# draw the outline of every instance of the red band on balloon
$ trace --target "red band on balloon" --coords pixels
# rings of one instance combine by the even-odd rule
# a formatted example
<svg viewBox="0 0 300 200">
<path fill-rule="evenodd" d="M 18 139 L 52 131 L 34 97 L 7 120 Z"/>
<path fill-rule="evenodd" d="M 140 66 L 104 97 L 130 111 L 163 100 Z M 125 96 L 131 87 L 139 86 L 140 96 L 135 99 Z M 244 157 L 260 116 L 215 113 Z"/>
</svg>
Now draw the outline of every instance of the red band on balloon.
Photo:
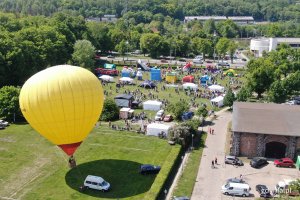
<svg viewBox="0 0 300 200">
<path fill-rule="evenodd" d="M 67 144 L 57 145 L 58 146 L 68 155 L 70 156 L 73 155 L 76 150 L 80 145 L 82 142 L 78 142 L 78 143 Z"/>
</svg>

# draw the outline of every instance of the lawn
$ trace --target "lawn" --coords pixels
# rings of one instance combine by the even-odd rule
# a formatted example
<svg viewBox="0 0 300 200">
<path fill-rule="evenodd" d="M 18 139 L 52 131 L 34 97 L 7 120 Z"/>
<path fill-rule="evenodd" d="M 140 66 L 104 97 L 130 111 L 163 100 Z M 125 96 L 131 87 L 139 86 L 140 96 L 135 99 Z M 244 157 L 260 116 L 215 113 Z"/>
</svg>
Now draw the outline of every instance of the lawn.
<svg viewBox="0 0 300 200">
<path fill-rule="evenodd" d="M 131 199 L 135 200 L 146 199 L 153 200 L 160 190 L 173 164 L 179 153 L 180 149 L 179 145 L 171 146 L 164 140 L 135 133 L 123 131 L 114 131 L 108 128 L 107 124 L 102 123 L 102 125 L 95 128 L 92 132 L 79 148 L 75 155 L 77 163 L 77 168 L 69 169 L 67 163 L 67 156 L 58 148 L 50 143 L 38 134 L 27 124 L 17 125 L 12 125 L 4 130 L 0 130 L 0 182 L 2 186 L 0 189 L 0 199 L 4 198 L 19 199 L 110 199 Z M 105 193 L 98 191 L 94 191 L 90 190 L 83 193 L 79 192 L 78 188 L 82 185 L 85 178 L 89 174 L 101 176 L 111 184 L 111 191 Z M 138 173 L 139 167 L 142 163 L 149 163 L 163 166 L 161 172 L 157 175 L 143 176 Z"/>
<path fill-rule="evenodd" d="M 200 162 L 201 160 L 203 150 L 205 141 L 207 136 L 206 132 L 205 134 L 200 135 L 202 136 L 198 135 L 195 139 L 194 149 L 190 154 L 183 172 L 181 176 L 173 193 L 174 196 L 186 196 L 190 197 L 193 191 L 194 185 L 196 180 Z"/>
</svg>

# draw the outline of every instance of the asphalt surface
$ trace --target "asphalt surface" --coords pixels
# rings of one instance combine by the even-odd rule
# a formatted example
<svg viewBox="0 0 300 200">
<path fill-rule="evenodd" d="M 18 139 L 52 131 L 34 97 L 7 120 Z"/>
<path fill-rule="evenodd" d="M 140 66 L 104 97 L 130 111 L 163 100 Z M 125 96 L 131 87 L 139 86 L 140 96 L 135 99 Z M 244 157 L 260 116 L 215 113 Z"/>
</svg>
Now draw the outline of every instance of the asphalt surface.
<svg viewBox="0 0 300 200">
<path fill-rule="evenodd" d="M 234 199 L 253 199 L 259 197 L 259 195 L 255 190 L 255 186 L 259 184 L 265 184 L 270 190 L 274 190 L 277 183 L 285 179 L 291 179 L 293 180 L 300 176 L 300 172 L 295 168 L 278 168 L 274 166 L 273 161 L 269 160 L 269 164 L 259 169 L 254 169 L 249 165 L 250 160 L 246 160 L 244 166 L 238 167 L 230 165 L 224 163 L 226 134 L 228 122 L 231 121 L 232 115 L 230 112 L 224 111 L 217 112 L 217 120 L 213 120 L 214 124 L 210 127 L 206 127 L 206 132 L 210 128 L 214 128 L 214 135 L 208 134 L 205 145 L 206 145 L 203 152 L 196 181 L 191 199 L 194 200 L 206 200 L 229 199 L 233 199 L 233 196 L 227 196 L 221 193 L 221 187 L 225 184 L 227 179 L 236 177 L 239 178 L 241 174 L 242 177 L 251 188 L 250 192 L 251 196 L 249 197 L 234 197 Z M 216 156 L 218 160 L 217 168 L 212 168 L 211 165 L 212 161 Z"/>
</svg>

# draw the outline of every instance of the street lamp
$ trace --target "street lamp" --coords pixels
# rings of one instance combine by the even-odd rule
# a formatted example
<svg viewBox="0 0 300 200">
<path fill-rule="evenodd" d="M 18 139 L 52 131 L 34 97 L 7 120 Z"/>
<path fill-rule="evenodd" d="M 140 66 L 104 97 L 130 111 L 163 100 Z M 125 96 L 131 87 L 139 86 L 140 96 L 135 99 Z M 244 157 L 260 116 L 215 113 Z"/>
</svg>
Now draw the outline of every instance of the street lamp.
<svg viewBox="0 0 300 200">
<path fill-rule="evenodd" d="M 213 52 L 214 56 L 213 54 L 214 60 L 215 63 L 215 39 L 217 35 L 216 36 L 216 31 L 214 30 L 213 38 L 214 48 L 214 54 Z"/>
<path fill-rule="evenodd" d="M 129 42 L 127 40 L 126 42 L 127 54 L 126 52 L 127 56 L 127 62 L 128 60 L 128 46 Z"/>
</svg>

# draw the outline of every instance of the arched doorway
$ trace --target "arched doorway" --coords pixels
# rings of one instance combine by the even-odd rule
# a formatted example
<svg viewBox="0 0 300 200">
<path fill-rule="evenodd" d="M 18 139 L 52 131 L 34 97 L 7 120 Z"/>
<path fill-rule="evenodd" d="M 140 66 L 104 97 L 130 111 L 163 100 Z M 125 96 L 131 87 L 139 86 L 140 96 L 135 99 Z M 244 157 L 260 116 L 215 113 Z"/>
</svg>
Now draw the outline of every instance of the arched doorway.
<svg viewBox="0 0 300 200">
<path fill-rule="evenodd" d="M 265 156 L 265 157 L 270 158 L 281 158 L 285 157 L 286 149 L 286 145 L 280 142 L 268 142 L 270 143 L 266 143 Z"/>
</svg>

